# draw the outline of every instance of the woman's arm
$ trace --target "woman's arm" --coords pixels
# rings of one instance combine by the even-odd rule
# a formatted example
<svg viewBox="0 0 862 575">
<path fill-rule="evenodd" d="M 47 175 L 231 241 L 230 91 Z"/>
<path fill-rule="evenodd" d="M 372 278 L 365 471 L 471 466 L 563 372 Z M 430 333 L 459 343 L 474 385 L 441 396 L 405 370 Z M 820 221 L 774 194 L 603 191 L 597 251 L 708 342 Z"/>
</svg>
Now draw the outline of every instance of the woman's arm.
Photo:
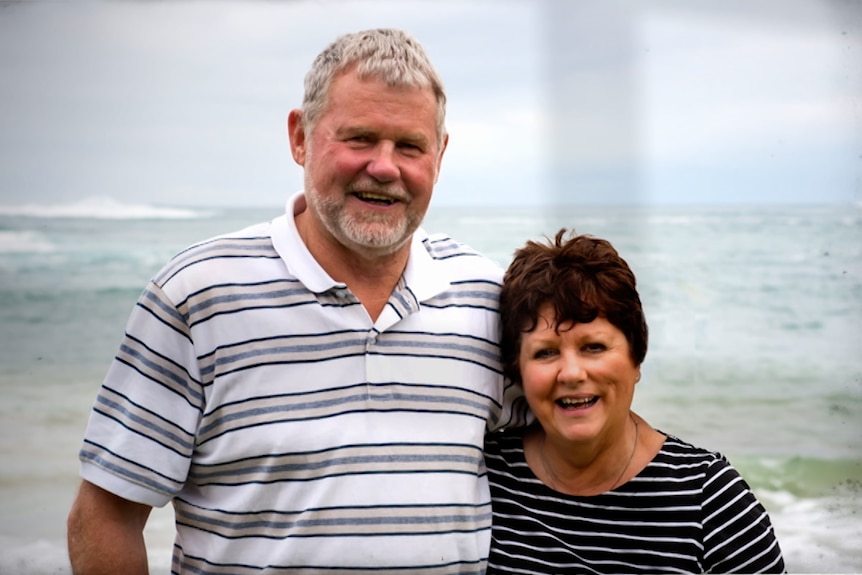
<svg viewBox="0 0 862 575">
<path fill-rule="evenodd" d="M 756 498 L 749 485 L 726 459 L 718 459 L 710 467 L 704 486 L 703 517 L 704 539 L 704 567 L 707 572 L 734 573 L 784 573 L 785 569 L 782 554 L 769 517 L 765 509 Z"/>
</svg>

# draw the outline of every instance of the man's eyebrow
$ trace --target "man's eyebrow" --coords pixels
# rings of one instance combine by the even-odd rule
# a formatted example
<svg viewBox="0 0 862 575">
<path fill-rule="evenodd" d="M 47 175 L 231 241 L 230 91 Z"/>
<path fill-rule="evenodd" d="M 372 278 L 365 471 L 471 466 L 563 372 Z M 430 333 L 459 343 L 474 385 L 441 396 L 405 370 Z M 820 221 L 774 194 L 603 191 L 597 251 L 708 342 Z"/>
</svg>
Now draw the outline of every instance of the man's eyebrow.
<svg viewBox="0 0 862 575">
<path fill-rule="evenodd" d="M 409 133 L 399 138 L 399 142 L 404 142 L 421 146 L 427 146 L 430 141 L 428 137 L 424 134 L 420 133 Z"/>
<path fill-rule="evenodd" d="M 372 130 L 359 126 L 344 126 L 336 129 L 335 134 L 338 136 L 367 136 L 372 134 Z"/>
<path fill-rule="evenodd" d="M 361 126 L 344 126 L 336 129 L 335 133 L 337 137 L 348 137 L 365 136 L 377 139 L 378 135 L 374 130 Z M 427 146 L 431 140 L 427 135 L 421 132 L 411 132 L 398 135 L 395 143 L 406 143 L 421 146 Z"/>
</svg>

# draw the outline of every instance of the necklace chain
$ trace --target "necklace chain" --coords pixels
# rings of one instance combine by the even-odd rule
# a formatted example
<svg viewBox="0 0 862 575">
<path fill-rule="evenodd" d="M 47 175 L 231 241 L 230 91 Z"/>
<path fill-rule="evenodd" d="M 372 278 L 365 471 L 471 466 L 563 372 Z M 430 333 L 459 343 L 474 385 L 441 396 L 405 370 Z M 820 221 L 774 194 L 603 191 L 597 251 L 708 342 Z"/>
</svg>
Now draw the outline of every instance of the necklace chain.
<svg viewBox="0 0 862 575">
<path fill-rule="evenodd" d="M 630 418 L 635 426 L 635 436 L 632 449 L 626 464 L 622 469 L 620 473 L 609 490 L 615 489 L 631 464 L 637 449 L 639 434 L 639 426 L 638 422 L 630 412 Z M 540 457 L 542 462 L 542 466 L 547 476 L 552 481 L 554 485 L 562 485 L 557 476 L 550 468 L 544 455 L 544 450 L 546 435 L 543 435 L 540 450 Z"/>
</svg>

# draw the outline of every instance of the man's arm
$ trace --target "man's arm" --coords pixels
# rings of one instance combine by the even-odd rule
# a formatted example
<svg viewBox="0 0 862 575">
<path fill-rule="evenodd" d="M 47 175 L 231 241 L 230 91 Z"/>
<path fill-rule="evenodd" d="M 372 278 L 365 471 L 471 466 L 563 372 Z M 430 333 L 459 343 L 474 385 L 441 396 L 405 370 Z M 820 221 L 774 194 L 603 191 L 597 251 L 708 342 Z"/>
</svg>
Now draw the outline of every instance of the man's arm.
<svg viewBox="0 0 862 575">
<path fill-rule="evenodd" d="M 124 499 L 83 480 L 71 509 L 67 523 L 68 549 L 74 575 L 148 575 L 148 564 L 143 532 L 152 507 Z"/>
</svg>

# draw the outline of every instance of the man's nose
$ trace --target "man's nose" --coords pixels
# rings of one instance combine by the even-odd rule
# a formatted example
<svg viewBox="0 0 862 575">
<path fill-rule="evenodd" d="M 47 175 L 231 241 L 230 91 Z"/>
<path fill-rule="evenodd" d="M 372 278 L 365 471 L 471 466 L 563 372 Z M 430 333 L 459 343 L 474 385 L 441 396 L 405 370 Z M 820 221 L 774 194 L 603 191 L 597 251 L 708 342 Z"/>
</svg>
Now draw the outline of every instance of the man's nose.
<svg viewBox="0 0 862 575">
<path fill-rule="evenodd" d="M 374 149 L 373 155 L 367 166 L 367 170 L 370 175 L 378 181 L 387 182 L 397 180 L 400 176 L 400 170 L 396 162 L 396 149 L 394 143 L 387 141 L 381 141 Z"/>
</svg>

